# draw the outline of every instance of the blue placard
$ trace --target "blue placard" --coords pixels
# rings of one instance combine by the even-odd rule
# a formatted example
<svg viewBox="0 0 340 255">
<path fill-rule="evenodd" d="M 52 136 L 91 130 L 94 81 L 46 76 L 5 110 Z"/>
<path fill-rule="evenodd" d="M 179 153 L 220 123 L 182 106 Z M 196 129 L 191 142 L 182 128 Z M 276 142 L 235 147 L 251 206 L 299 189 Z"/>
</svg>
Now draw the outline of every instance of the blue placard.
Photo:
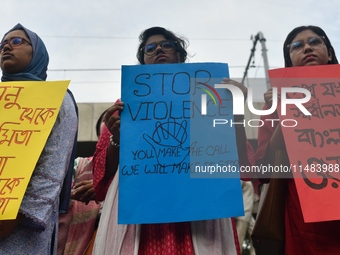
<svg viewBox="0 0 340 255">
<path fill-rule="evenodd" d="M 222 82 L 223 77 L 229 77 L 228 65 L 220 63 L 193 63 L 191 64 L 172 64 L 128 66 L 122 66 L 122 100 L 124 104 L 124 109 L 121 114 L 120 160 L 119 179 L 118 220 L 119 224 L 134 224 L 176 222 L 204 220 L 231 217 L 243 215 L 243 207 L 242 192 L 240 184 L 238 159 L 234 126 L 230 125 L 233 120 L 231 94 L 225 89 L 215 89 L 214 85 Z"/>
</svg>

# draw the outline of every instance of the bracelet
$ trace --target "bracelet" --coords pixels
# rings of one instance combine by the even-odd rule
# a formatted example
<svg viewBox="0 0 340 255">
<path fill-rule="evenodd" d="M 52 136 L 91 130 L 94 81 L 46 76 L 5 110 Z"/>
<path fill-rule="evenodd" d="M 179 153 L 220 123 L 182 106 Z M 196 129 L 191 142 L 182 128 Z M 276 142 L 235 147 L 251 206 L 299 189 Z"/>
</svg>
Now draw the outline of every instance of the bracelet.
<svg viewBox="0 0 340 255">
<path fill-rule="evenodd" d="M 110 141 L 111 145 L 117 148 L 119 147 L 119 143 L 118 143 L 114 141 L 114 137 L 112 134 L 110 137 Z"/>
</svg>

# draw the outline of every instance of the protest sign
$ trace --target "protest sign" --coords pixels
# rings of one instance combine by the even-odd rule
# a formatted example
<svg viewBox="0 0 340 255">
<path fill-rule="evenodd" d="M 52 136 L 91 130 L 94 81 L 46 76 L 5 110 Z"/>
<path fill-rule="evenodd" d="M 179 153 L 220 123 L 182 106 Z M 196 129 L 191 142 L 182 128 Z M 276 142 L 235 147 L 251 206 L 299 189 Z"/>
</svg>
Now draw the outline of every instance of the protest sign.
<svg viewBox="0 0 340 255">
<path fill-rule="evenodd" d="M 284 68 L 269 71 L 271 86 L 280 88 L 285 87 L 297 87 L 307 89 L 311 95 L 311 99 L 303 105 L 311 115 L 306 115 L 294 104 L 287 106 L 287 113 L 284 117 L 281 113 L 282 109 L 277 110 L 280 116 L 280 120 L 287 119 L 293 119 L 297 122 L 290 127 L 286 126 L 281 128 L 283 133 L 290 162 L 290 167 L 294 177 L 305 222 L 316 222 L 334 220 L 340 220 L 338 201 L 340 193 L 340 174 L 339 170 L 340 160 L 339 144 L 340 142 L 340 124 L 339 120 L 340 112 L 340 65 L 325 65 L 321 66 L 301 67 Z M 304 96 L 299 93 L 289 93 L 288 98 L 293 99 L 300 98 Z"/>
<path fill-rule="evenodd" d="M 24 82 L 2 82 L 0 86 L 0 109 L 1 113 L 0 118 L 0 220 L 15 219 L 33 171 L 48 137 L 56 120 L 59 110 L 69 83 L 69 81 L 57 81 L 53 82 L 37 81 L 26 81 Z"/>
<path fill-rule="evenodd" d="M 214 121 L 223 119 L 227 123 L 233 122 L 231 93 L 225 89 L 215 89 L 214 85 L 222 82 L 223 77 L 229 77 L 227 64 L 217 63 L 199 63 L 195 64 L 173 64 L 126 66 L 122 66 L 122 100 L 124 104 L 124 109 L 121 114 L 121 123 L 118 216 L 118 222 L 122 224 L 157 223 L 203 220 L 237 216 L 243 214 L 242 190 L 240 185 L 238 157 L 236 146 L 235 128 L 228 125 L 214 125 Z M 206 113 L 202 113 L 202 103 L 207 106 Z"/>
</svg>

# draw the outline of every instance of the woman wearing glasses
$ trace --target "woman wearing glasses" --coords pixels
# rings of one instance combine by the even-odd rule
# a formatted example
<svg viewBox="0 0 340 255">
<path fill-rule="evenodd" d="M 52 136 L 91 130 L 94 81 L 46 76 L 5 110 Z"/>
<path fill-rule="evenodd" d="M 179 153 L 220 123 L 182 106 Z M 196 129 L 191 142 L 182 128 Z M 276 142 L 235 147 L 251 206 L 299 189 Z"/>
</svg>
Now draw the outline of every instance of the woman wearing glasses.
<svg viewBox="0 0 340 255">
<path fill-rule="evenodd" d="M 297 255 L 301 254 L 318 255 L 330 255 L 339 254 L 340 245 L 338 240 L 340 235 L 340 221 L 313 223 L 304 223 L 303 217 L 295 184 L 293 179 L 286 179 L 288 188 L 285 207 L 285 255 Z M 305 66 L 309 66 L 333 64 L 339 64 L 331 43 L 326 34 L 320 27 L 312 26 L 301 26 L 292 30 L 288 35 L 284 43 L 283 48 L 285 67 Z M 258 149 L 255 156 L 257 164 L 273 164 L 273 151 L 278 150 L 286 151 L 282 133 L 280 126 L 263 125 L 259 130 L 258 137 Z M 265 109 L 268 109 L 272 103 L 272 90 L 270 89 L 264 95 L 265 103 Z M 276 112 L 269 116 L 265 116 L 266 118 L 279 119 Z"/>
<path fill-rule="evenodd" d="M 0 254 L 4 255 L 8 254 L 56 254 L 56 247 L 57 227 L 59 211 L 59 195 L 63 185 L 64 178 L 71 162 L 70 155 L 71 155 L 78 126 L 78 122 L 74 102 L 70 94 L 66 93 L 56 121 L 38 160 L 27 188 L 16 219 L 14 220 L 0 220 Z M 43 42 L 37 34 L 27 29 L 21 25 L 18 24 L 5 34 L 0 43 L 0 63 L 2 71 L 1 82 L 14 81 L 45 81 L 47 76 L 47 70 L 49 59 L 48 53 Z"/>
<path fill-rule="evenodd" d="M 123 109 L 123 102 L 117 102 L 108 111 L 105 117 L 105 126 L 100 137 L 94 157 L 94 183 L 97 199 L 101 200 L 105 199 L 103 211 L 95 243 L 94 254 L 118 254 L 131 255 L 135 254 L 144 255 L 155 254 L 160 255 L 164 254 L 175 255 L 195 255 L 240 254 L 235 229 L 230 219 L 223 219 L 206 221 L 156 224 L 132 225 L 117 225 L 117 197 L 118 175 L 115 176 L 119 162 L 119 132 L 120 118 L 118 114 L 112 114 Z M 186 41 L 176 36 L 172 32 L 160 27 L 154 27 L 144 31 L 139 37 L 140 43 L 137 53 L 137 58 L 141 64 L 184 63 L 187 56 Z M 249 150 L 249 157 L 254 157 L 251 145 L 246 143 L 245 132 L 239 134 L 243 138 L 245 150 L 239 150 L 243 160 L 242 164 L 249 164 L 247 149 Z M 112 180 L 112 186 L 108 187 Z"/>
</svg>

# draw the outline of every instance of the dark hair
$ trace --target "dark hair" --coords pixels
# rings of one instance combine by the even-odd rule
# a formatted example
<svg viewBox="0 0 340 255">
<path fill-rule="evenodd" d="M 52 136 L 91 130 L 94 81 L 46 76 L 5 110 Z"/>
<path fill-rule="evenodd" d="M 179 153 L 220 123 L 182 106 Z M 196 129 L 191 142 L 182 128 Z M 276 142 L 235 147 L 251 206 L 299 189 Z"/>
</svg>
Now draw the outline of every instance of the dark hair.
<svg viewBox="0 0 340 255">
<path fill-rule="evenodd" d="M 96 123 L 96 133 L 98 138 L 100 135 L 100 131 L 101 123 L 103 122 L 103 118 L 107 110 L 107 108 L 99 117 Z"/>
<path fill-rule="evenodd" d="M 152 27 L 150 28 L 145 30 L 140 34 L 139 38 L 140 44 L 138 48 L 137 54 L 137 58 L 140 63 L 141 64 L 145 64 L 144 59 L 144 54 L 143 50 L 141 50 L 146 44 L 146 42 L 149 38 L 150 37 L 154 35 L 162 35 L 168 40 L 176 41 L 176 52 L 178 52 L 180 56 L 180 61 L 181 63 L 185 62 L 185 61 L 187 57 L 187 50 L 186 52 L 187 43 L 186 39 L 177 37 L 174 33 L 162 27 Z"/>
<path fill-rule="evenodd" d="M 312 31 L 319 36 L 323 36 L 325 40 L 325 44 L 329 52 L 330 51 L 332 55 L 332 60 L 327 63 L 330 64 L 338 64 L 338 61 L 336 57 L 334 49 L 328 37 L 324 31 L 324 30 L 319 27 L 309 25 L 311 26 L 300 26 L 293 29 L 287 36 L 283 46 L 283 51 L 285 63 L 285 67 L 291 67 L 292 65 L 290 54 L 288 47 L 287 47 L 299 33 L 306 30 L 310 30 Z"/>
</svg>

